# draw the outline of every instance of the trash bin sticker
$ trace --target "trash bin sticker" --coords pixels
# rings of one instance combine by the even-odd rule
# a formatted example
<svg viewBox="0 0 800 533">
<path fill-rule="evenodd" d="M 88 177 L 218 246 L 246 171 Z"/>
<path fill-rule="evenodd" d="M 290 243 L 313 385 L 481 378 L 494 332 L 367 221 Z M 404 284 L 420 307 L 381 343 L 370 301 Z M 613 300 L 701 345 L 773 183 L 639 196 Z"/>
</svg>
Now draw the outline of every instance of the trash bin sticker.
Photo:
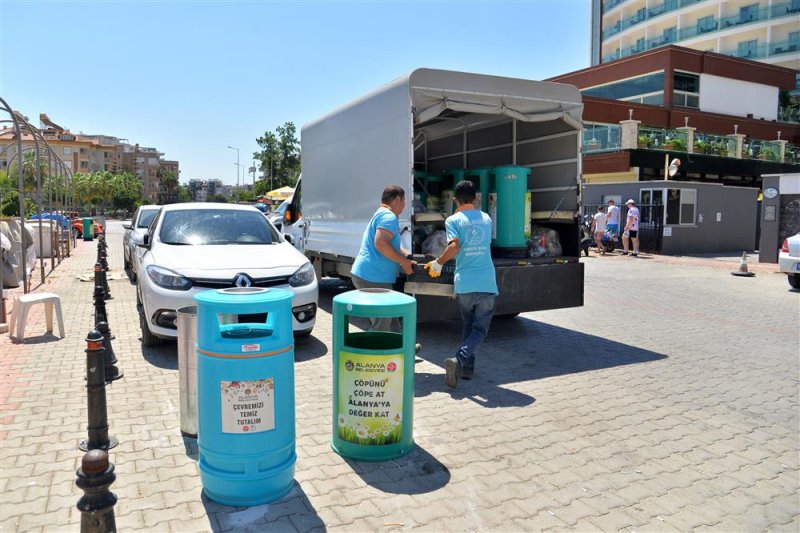
<svg viewBox="0 0 800 533">
<path fill-rule="evenodd" d="M 274 378 L 266 378 L 261 380 L 251 381 L 220 381 L 221 393 L 222 433 L 253 433 L 271 430 L 275 428 L 274 396 Z"/>
<path fill-rule="evenodd" d="M 342 440 L 363 445 L 385 445 L 400 442 L 402 438 L 403 386 L 403 354 L 378 356 L 358 354 L 341 351 L 339 361 L 338 435 Z"/>
</svg>

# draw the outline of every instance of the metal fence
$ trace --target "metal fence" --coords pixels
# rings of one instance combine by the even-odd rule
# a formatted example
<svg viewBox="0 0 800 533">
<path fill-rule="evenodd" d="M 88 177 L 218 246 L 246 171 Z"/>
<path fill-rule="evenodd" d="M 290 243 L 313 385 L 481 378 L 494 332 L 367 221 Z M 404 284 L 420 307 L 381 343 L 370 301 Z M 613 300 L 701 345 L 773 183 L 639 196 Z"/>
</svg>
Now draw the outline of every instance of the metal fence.
<svg viewBox="0 0 800 533">
<path fill-rule="evenodd" d="M 664 204 L 645 204 L 637 206 L 640 212 L 640 220 L 638 233 L 639 243 L 639 248 L 641 252 L 656 254 L 660 253 L 662 248 L 664 220 Z M 585 204 L 583 207 L 583 214 L 591 217 L 596 213 L 599 206 L 598 204 Z M 628 210 L 626 206 L 620 206 L 620 235 L 624 228 Z M 620 247 L 622 247 L 622 242 L 620 239 Z M 606 204 L 601 204 L 604 208 Z"/>
</svg>

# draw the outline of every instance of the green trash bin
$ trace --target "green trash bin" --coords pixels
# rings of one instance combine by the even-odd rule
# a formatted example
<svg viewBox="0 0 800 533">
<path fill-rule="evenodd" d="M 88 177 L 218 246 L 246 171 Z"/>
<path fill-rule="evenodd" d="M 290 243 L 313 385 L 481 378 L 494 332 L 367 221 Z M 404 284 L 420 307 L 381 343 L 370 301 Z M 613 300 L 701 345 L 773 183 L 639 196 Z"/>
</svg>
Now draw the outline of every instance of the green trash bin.
<svg viewBox="0 0 800 533">
<path fill-rule="evenodd" d="M 519 254 L 527 254 L 527 241 L 530 236 L 530 225 L 531 203 L 527 183 L 531 169 L 526 167 L 509 165 L 494 167 L 494 214 L 490 210 L 494 223 L 493 231 L 494 239 L 492 243 L 493 249 L 499 252 L 501 256 L 513 257 Z"/>
<path fill-rule="evenodd" d="M 89 241 L 93 240 L 94 235 L 93 226 L 93 218 L 89 217 L 85 217 L 81 220 L 83 220 L 83 241 Z"/>
<path fill-rule="evenodd" d="M 413 432 L 414 369 L 416 329 L 416 300 L 408 295 L 385 289 L 360 289 L 337 295 L 333 300 L 333 412 L 331 448 L 341 456 L 364 461 L 385 461 L 405 455 L 413 448 Z M 373 331 L 349 331 L 351 317 L 400 317 L 403 332 Z"/>
</svg>

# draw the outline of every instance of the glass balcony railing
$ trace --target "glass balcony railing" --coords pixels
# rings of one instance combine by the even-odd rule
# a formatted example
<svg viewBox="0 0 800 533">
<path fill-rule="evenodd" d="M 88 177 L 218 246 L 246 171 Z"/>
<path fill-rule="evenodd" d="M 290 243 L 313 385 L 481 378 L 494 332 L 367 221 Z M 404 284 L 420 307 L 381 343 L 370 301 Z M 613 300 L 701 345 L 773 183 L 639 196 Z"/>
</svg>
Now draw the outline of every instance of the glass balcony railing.
<svg viewBox="0 0 800 533">
<path fill-rule="evenodd" d="M 784 162 L 794 164 L 800 165 L 800 147 L 792 144 L 787 144 L 785 148 Z"/>
<path fill-rule="evenodd" d="M 676 130 L 639 127 L 638 146 L 641 148 L 645 148 L 657 150 L 674 151 L 678 151 L 687 152 L 687 142 L 688 138 L 686 133 Z"/>
<path fill-rule="evenodd" d="M 712 24 L 708 24 L 701 26 L 692 26 L 678 30 L 678 36 L 681 40 L 716 31 L 721 31 L 738 26 L 778 18 L 791 16 L 796 17 L 800 12 L 800 2 L 795 0 L 779 3 L 768 7 L 764 7 L 715 20 Z M 617 22 L 603 31 L 604 40 L 644 21 L 698 2 L 703 0 L 667 0 L 661 4 L 651 7 L 646 10 L 642 9 L 632 16 Z M 648 47 L 653 48 L 678 40 L 665 41 L 661 38 L 651 39 L 650 43 L 659 43 Z"/>
<path fill-rule="evenodd" d="M 583 133 L 583 142 L 582 153 L 590 153 L 619 150 L 621 146 L 621 126 L 610 124 L 588 124 Z"/>
<path fill-rule="evenodd" d="M 786 41 L 775 42 L 769 43 L 768 48 L 768 56 L 778 55 L 800 51 L 800 41 L 796 40 Z"/>
<path fill-rule="evenodd" d="M 710 22 L 706 22 L 702 25 L 699 24 L 693 27 L 683 28 L 679 30 L 679 38 L 682 40 L 692 38 L 707 33 L 716 31 L 719 27 L 718 21 L 714 20 Z"/>
<path fill-rule="evenodd" d="M 604 14 L 611 10 L 626 1 L 624 0 L 609 0 L 603 4 L 603 12 Z"/>
<path fill-rule="evenodd" d="M 780 161 L 780 143 L 760 140 L 751 140 L 745 142 L 743 146 L 743 152 L 742 157 L 745 158 L 769 161 Z"/>
<path fill-rule="evenodd" d="M 724 157 L 736 157 L 736 139 L 732 137 L 714 135 L 699 133 L 695 133 L 693 149 L 694 153 L 719 156 Z"/>
</svg>

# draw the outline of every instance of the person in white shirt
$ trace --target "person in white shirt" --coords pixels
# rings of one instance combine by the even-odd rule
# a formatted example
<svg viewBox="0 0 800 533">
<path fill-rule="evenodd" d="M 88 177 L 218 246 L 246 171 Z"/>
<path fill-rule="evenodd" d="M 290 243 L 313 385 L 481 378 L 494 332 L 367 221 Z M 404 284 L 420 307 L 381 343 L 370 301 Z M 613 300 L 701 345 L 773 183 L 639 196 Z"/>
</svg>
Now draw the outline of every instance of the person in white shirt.
<svg viewBox="0 0 800 533">
<path fill-rule="evenodd" d="M 613 199 L 608 201 L 607 220 L 607 228 L 612 234 L 619 235 L 619 226 L 620 210 L 618 206 L 616 206 Z"/>
<path fill-rule="evenodd" d="M 599 255 L 605 255 L 605 250 L 602 244 L 602 238 L 606 231 L 607 225 L 607 216 L 604 212 L 603 206 L 599 205 L 597 211 L 597 212 L 593 217 L 592 226 L 592 230 Z"/>
<path fill-rule="evenodd" d="M 626 223 L 623 235 L 623 246 L 624 250 L 622 255 L 628 255 L 631 242 L 633 246 L 632 257 L 638 257 L 639 251 L 639 243 L 638 234 L 640 215 L 638 208 L 636 207 L 633 199 L 629 199 L 626 203 L 628 209 Z"/>
</svg>

